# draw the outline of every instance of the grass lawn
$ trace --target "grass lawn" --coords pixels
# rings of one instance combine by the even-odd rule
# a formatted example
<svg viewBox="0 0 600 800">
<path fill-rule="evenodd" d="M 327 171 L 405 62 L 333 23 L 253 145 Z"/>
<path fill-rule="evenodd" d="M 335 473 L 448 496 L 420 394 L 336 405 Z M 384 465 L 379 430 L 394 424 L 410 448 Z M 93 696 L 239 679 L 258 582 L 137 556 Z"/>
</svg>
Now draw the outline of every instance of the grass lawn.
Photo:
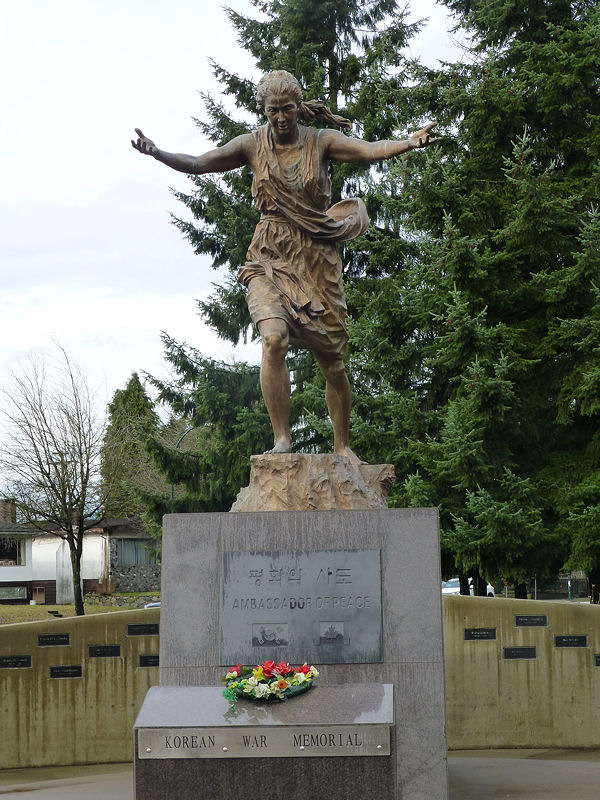
<svg viewBox="0 0 600 800">
<path fill-rule="evenodd" d="M 73 605 L 16 605 L 0 604 L 0 624 L 18 623 L 22 622 L 47 620 L 54 618 L 49 612 L 56 611 L 64 617 L 71 617 L 75 616 Z M 104 606 L 84 604 L 85 614 L 93 614 L 127 610 L 132 610 L 114 606 Z"/>
</svg>

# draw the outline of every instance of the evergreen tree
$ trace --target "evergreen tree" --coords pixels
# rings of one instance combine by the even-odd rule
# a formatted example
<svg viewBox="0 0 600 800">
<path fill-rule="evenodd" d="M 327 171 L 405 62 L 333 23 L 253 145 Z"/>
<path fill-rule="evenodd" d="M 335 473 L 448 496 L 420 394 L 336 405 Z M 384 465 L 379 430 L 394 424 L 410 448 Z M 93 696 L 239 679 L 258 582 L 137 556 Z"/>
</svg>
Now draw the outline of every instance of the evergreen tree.
<svg viewBox="0 0 600 800">
<path fill-rule="evenodd" d="M 164 485 L 146 449 L 146 440 L 158 434 L 160 426 L 159 418 L 152 402 L 134 371 L 124 388 L 116 391 L 109 406 L 109 421 L 102 445 L 102 475 L 106 496 L 105 517 L 112 518 L 143 517 L 145 507 L 138 494 L 140 488 L 157 488 Z"/>
<path fill-rule="evenodd" d="M 443 157 L 410 158 L 393 166 L 379 184 L 382 206 L 395 225 L 379 233 L 370 258 L 399 267 L 383 279 L 357 282 L 348 293 L 355 319 L 352 334 L 355 350 L 350 366 L 358 392 L 356 410 L 362 442 L 382 442 L 403 480 L 393 498 L 400 504 L 428 504 L 440 506 L 446 571 L 514 579 L 522 593 L 525 579 L 555 573 L 568 555 L 569 533 L 577 532 L 573 561 L 590 568 L 599 543 L 592 524 L 577 526 L 598 514 L 599 407 L 598 312 L 598 214 L 594 205 L 599 189 L 598 150 L 600 146 L 599 48 L 600 12 L 596 3 L 497 3 L 493 0 L 448 0 L 447 4 L 473 37 L 470 60 L 432 70 L 412 64 L 414 83 L 400 104 L 409 117 L 436 117 L 448 133 Z M 413 244 L 412 252 L 390 235 L 395 229 Z"/>
<path fill-rule="evenodd" d="M 185 420 L 189 426 L 182 433 L 189 432 L 193 442 L 187 450 L 180 450 L 170 436 L 155 437 L 147 444 L 149 452 L 172 488 L 170 492 L 143 492 L 143 499 L 149 514 L 158 528 L 166 512 L 183 512 L 228 511 L 241 486 L 248 483 L 250 463 L 248 455 L 266 450 L 272 437 L 270 421 L 260 392 L 258 368 L 243 363 L 230 365 L 206 358 L 198 351 L 176 343 L 171 337 L 163 336 L 167 356 L 175 377 L 170 383 L 149 378 L 159 390 L 159 401 L 169 406 L 178 420 Z M 177 493 L 173 489 L 176 484 L 181 488 Z"/>
</svg>

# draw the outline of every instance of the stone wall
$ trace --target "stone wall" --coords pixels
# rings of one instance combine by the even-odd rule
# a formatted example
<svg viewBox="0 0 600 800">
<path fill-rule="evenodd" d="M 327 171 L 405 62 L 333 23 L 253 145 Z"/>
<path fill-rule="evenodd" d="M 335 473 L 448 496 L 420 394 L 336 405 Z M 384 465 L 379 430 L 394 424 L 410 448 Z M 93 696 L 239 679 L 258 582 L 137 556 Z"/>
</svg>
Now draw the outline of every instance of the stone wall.
<svg viewBox="0 0 600 800">
<path fill-rule="evenodd" d="M 111 585 L 113 592 L 159 592 L 161 588 L 161 564 L 119 565 L 117 557 L 117 545 L 115 539 L 111 538 L 109 544 L 109 550 Z"/>
<path fill-rule="evenodd" d="M 127 567 L 113 567 L 111 578 L 111 584 L 114 592 L 159 592 L 161 587 L 161 569 L 160 565 L 139 565 Z"/>
</svg>

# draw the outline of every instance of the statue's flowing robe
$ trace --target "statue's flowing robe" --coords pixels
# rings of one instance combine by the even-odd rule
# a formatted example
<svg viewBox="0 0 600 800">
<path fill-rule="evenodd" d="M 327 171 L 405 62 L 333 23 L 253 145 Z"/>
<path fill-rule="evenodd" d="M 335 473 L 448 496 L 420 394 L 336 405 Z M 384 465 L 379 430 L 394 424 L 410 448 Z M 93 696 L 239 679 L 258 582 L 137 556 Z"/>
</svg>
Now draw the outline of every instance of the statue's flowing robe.
<svg viewBox="0 0 600 800">
<path fill-rule="evenodd" d="M 255 147 L 251 165 L 254 175 L 252 190 L 255 203 L 261 215 L 247 254 L 247 261 L 238 274 L 238 280 L 248 288 L 248 306 L 254 324 L 272 318 L 283 319 L 289 327 L 292 343 L 310 348 L 318 355 L 344 357 L 347 339 L 345 322 L 346 308 L 342 278 L 342 266 L 335 242 L 351 239 L 365 231 L 369 223 L 365 205 L 359 200 L 346 200 L 331 207 L 331 183 L 320 145 L 321 130 L 299 125 L 298 160 L 290 167 L 280 166 L 269 124 L 254 131 Z"/>
</svg>

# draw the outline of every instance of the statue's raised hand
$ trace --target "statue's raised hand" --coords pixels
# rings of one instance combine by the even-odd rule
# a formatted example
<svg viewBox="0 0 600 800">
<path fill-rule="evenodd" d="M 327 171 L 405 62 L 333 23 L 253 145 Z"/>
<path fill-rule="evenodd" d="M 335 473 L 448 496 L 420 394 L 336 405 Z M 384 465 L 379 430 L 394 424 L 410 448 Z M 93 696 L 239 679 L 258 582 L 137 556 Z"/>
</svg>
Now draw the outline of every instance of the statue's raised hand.
<svg viewBox="0 0 600 800">
<path fill-rule="evenodd" d="M 423 129 L 414 133 L 408 140 L 410 149 L 414 149 L 426 147 L 435 144 L 443 139 L 440 137 L 431 137 L 429 133 L 437 123 L 431 122 L 426 125 Z"/>
<path fill-rule="evenodd" d="M 131 140 L 131 145 L 140 152 L 147 155 L 154 155 L 158 149 L 152 140 L 151 140 L 144 135 L 140 129 L 136 128 L 134 129 L 138 136 L 137 141 Z"/>
</svg>

